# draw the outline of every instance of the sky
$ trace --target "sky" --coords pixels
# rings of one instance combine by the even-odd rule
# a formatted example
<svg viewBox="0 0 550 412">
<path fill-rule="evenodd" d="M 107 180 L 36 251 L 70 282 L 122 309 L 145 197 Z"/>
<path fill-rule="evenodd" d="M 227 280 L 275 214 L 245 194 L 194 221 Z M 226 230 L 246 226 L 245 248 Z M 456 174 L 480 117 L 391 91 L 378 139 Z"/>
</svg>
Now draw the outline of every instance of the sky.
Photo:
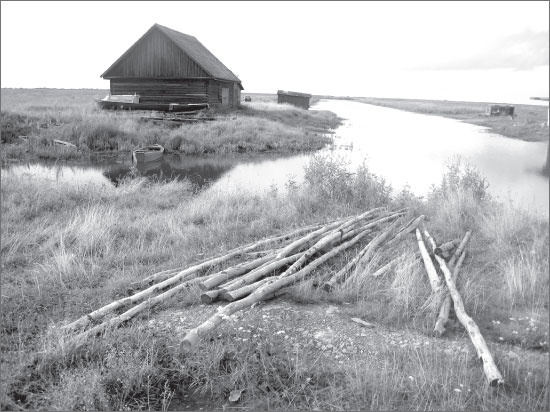
<svg viewBox="0 0 550 412">
<path fill-rule="evenodd" d="M 189 2 L 137 2 L 23 2 L 1 1 L 1 87 L 93 88 L 108 89 L 108 81 L 100 78 L 101 74 L 155 23 L 194 36 L 241 79 L 246 92 L 274 93 L 280 89 L 327 95 L 420 98 L 483 101 L 507 101 L 549 96 L 549 2 L 508 1 L 502 2 L 331 2 L 327 1 L 285 2 Z"/>
</svg>

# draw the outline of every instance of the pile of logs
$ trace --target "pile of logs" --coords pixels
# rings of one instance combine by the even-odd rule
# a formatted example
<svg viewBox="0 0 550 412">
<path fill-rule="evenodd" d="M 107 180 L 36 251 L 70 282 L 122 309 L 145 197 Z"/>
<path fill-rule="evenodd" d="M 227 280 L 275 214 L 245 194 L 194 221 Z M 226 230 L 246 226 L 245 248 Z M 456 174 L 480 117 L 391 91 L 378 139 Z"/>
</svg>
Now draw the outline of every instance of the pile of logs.
<svg viewBox="0 0 550 412">
<path fill-rule="evenodd" d="M 230 303 L 219 307 L 216 313 L 204 322 L 188 332 L 181 342 L 181 351 L 189 351 L 204 337 L 235 312 L 284 293 L 284 288 L 295 284 L 312 275 L 318 267 L 347 249 L 364 244 L 355 257 L 318 285 L 325 291 L 331 291 L 338 285 L 354 282 L 358 277 L 365 276 L 365 268 L 371 264 L 376 253 L 382 247 L 391 247 L 412 232 L 416 233 L 420 254 L 426 268 L 433 292 L 442 297 L 441 306 L 435 328 L 435 334 L 444 334 L 452 302 L 458 318 L 468 331 L 479 356 L 483 361 L 484 369 L 491 385 L 502 383 L 502 377 L 495 365 L 477 326 L 464 310 L 464 305 L 455 285 L 456 278 L 465 256 L 465 247 L 470 236 L 468 231 L 461 242 L 456 240 L 437 246 L 423 225 L 424 215 L 405 222 L 406 210 L 391 211 L 385 208 L 375 208 L 359 215 L 297 229 L 289 233 L 264 239 L 232 250 L 221 256 L 205 260 L 190 267 L 180 267 L 156 273 L 139 282 L 144 289 L 130 296 L 113 302 L 82 317 L 62 328 L 68 332 L 79 331 L 70 341 L 78 345 L 110 328 L 118 327 L 138 314 L 155 306 L 190 288 L 200 288 L 202 303 L 211 303 L 217 300 L 223 300 Z M 380 277 L 396 264 L 396 257 L 374 271 L 369 271 L 369 276 Z M 224 268 L 220 271 L 209 273 L 213 268 Z"/>
</svg>

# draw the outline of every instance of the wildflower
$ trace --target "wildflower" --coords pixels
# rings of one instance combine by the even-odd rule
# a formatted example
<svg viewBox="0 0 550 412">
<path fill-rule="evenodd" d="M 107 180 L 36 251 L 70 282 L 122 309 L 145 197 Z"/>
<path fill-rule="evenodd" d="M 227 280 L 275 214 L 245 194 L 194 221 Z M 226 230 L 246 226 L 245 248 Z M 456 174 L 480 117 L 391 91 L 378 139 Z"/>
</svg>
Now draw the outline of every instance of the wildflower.
<svg viewBox="0 0 550 412">
<path fill-rule="evenodd" d="M 461 393 L 462 392 L 461 389 L 457 388 L 454 388 L 454 391 L 458 393 Z"/>
<path fill-rule="evenodd" d="M 414 381 L 414 377 L 413 376 L 409 376 L 408 379 L 412 381 Z"/>
</svg>

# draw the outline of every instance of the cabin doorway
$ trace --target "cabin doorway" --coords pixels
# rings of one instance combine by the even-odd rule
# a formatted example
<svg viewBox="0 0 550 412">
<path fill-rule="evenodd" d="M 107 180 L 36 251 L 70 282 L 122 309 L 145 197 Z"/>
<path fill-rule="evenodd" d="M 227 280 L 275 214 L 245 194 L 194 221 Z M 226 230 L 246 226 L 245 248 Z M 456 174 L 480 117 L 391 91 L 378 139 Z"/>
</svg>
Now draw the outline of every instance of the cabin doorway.
<svg viewBox="0 0 550 412">
<path fill-rule="evenodd" d="M 223 106 L 227 106 L 229 103 L 229 88 L 222 88 L 221 91 L 222 91 L 221 95 L 222 99 L 222 104 Z"/>
</svg>

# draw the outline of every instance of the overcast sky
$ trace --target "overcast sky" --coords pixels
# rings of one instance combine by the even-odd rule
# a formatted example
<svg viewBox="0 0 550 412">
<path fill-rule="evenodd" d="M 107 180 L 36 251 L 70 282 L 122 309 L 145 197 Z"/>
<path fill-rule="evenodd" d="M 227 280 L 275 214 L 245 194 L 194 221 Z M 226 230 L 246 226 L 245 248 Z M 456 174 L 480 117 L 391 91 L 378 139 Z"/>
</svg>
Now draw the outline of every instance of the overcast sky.
<svg viewBox="0 0 550 412">
<path fill-rule="evenodd" d="M 549 58 L 549 2 L 263 2 L 1 2 L 1 87 L 108 88 L 108 81 L 98 77 L 155 23 L 194 36 L 242 80 L 246 92 L 273 92 L 284 89 L 320 94 L 393 97 L 446 98 L 451 99 L 481 96 L 548 96 Z"/>
</svg>

